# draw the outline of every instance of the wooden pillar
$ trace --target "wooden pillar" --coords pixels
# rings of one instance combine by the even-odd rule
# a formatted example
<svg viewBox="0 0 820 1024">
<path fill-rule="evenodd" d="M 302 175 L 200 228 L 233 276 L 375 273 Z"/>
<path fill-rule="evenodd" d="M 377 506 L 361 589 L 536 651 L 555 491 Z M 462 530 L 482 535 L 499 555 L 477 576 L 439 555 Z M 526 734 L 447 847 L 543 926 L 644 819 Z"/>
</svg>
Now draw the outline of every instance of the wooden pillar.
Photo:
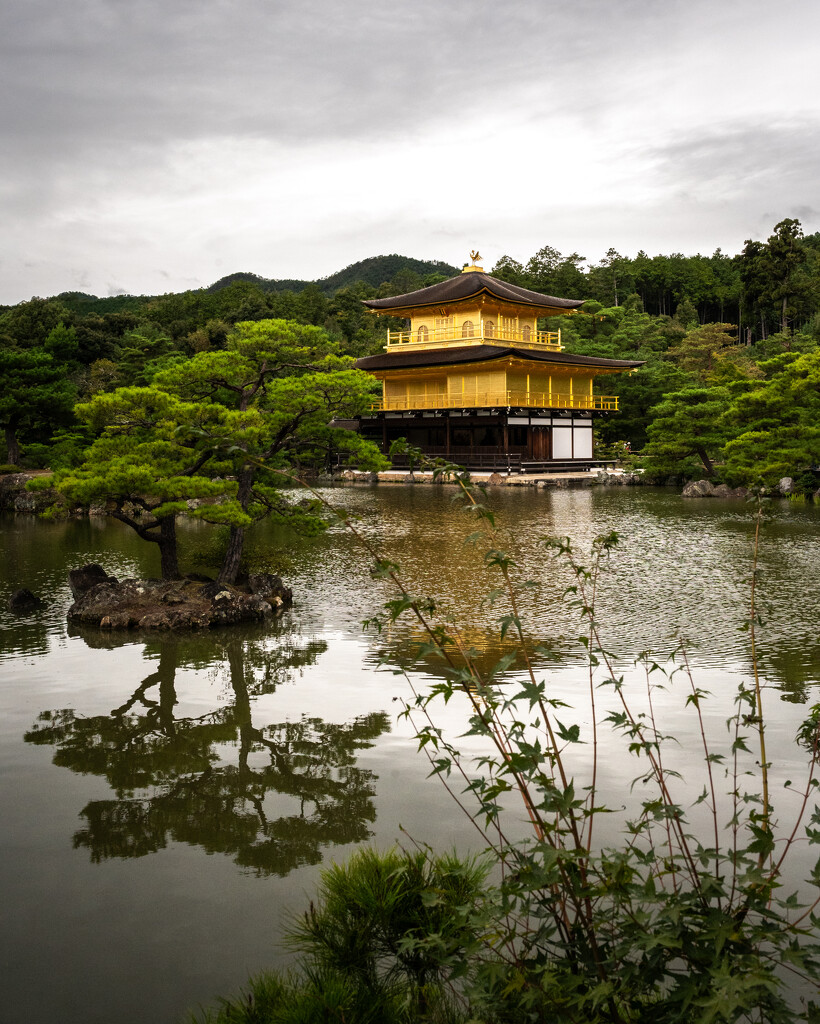
<svg viewBox="0 0 820 1024">
<path fill-rule="evenodd" d="M 387 433 L 386 416 L 382 413 L 382 453 L 387 455 L 388 448 L 387 437 Z"/>
</svg>

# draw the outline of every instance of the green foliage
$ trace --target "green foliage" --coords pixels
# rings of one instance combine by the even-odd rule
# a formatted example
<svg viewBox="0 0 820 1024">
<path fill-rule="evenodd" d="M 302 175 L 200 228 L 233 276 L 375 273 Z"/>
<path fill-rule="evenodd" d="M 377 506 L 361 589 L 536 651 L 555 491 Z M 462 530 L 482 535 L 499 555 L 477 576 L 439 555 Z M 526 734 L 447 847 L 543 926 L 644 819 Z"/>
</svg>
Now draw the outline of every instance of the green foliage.
<svg viewBox="0 0 820 1024">
<path fill-rule="evenodd" d="M 741 273 L 748 299 L 765 318 L 767 308 L 778 316 L 780 331 L 788 332 L 790 321 L 797 310 L 794 304 L 805 286 L 801 281 L 798 272 L 808 258 L 807 250 L 800 244 L 803 236 L 800 221 L 787 218 L 776 225 L 773 234 L 765 244 L 747 241 L 741 260 Z"/>
<path fill-rule="evenodd" d="M 351 367 L 352 359 L 337 354 L 337 347 L 321 328 L 283 321 L 241 322 L 226 340 L 224 350 L 201 352 L 189 360 L 166 353 L 165 365 L 144 363 L 143 373 L 152 377 L 152 386 L 99 392 L 76 408 L 76 415 L 100 435 L 77 466 L 73 453 L 62 464 L 74 467 L 57 473 L 53 486 L 80 503 L 104 500 L 115 502 L 115 515 L 145 538 L 160 545 L 164 579 L 178 574 L 174 521 L 179 514 L 232 528 L 225 554 L 219 581 L 232 583 L 240 570 L 245 528 L 270 515 L 302 530 L 322 527 L 314 511 L 290 502 L 280 488 L 305 468 L 323 468 L 340 454 L 364 468 L 382 468 L 386 463 L 376 447 L 356 434 L 332 427 L 332 419 L 356 416 L 372 398 L 373 378 Z M 133 335 L 130 340 L 158 352 L 168 344 L 167 336 L 156 332 L 152 337 Z"/>
<path fill-rule="evenodd" d="M 19 461 L 18 432 L 25 429 L 50 431 L 70 419 L 70 411 L 77 394 L 74 385 L 66 377 L 63 369 L 46 351 L 35 349 L 0 349 L 0 428 L 5 430 L 8 462 L 14 464 Z"/>
<path fill-rule="evenodd" d="M 60 301 L 52 299 L 33 298 L 29 301 L 20 303 L 0 314 L 0 338 L 5 337 L 16 346 L 23 348 L 41 348 L 51 332 L 61 323 L 66 323 L 68 319 L 67 311 Z"/>
<path fill-rule="evenodd" d="M 397 587 L 380 620 L 385 626 L 408 614 L 426 635 L 419 655 L 440 661 L 433 682 L 412 690 L 403 710 L 431 767 L 482 837 L 491 865 L 425 851 L 408 854 L 364 852 L 324 873 L 320 894 L 293 932 L 303 957 L 299 976 L 261 978 L 242 1001 L 227 1004 L 211 1021 L 345 1020 L 511 1024 L 522 1021 L 600 1024 L 751 1022 L 782 1024 L 816 1020 L 817 1007 L 793 998 L 793 978 L 810 994 L 820 982 L 819 858 L 802 892 L 789 891 L 786 869 L 796 843 L 820 843 L 817 767 L 820 750 L 820 705 L 812 708 L 796 739 L 805 774 L 796 801 L 776 812 L 766 751 L 766 707 L 756 667 L 758 516 L 750 598 L 749 630 L 754 679 L 738 691 L 725 743 L 715 749 L 707 727 L 709 694 L 697 685 L 683 656 L 668 672 L 644 653 L 635 664 L 646 679 L 645 699 L 638 704 L 601 643 L 596 607 L 608 561 L 617 556 L 617 534 L 598 537 L 587 558 L 579 558 L 568 538 L 545 538 L 545 553 L 570 573 L 565 598 L 577 611 L 589 675 L 588 707 L 577 713 L 551 696 L 549 684 L 528 668 L 512 683 L 499 685 L 493 676 L 510 666 L 509 656 L 486 672 L 433 599 L 408 592 L 398 566 L 387 560 L 348 522 L 374 560 L 374 574 Z M 437 462 L 434 473 L 456 480 L 489 571 L 497 578 L 492 600 L 503 603 L 497 629 L 529 653 L 519 611 L 519 594 L 537 584 L 517 578 L 515 559 L 499 546 L 502 534 L 495 517 L 456 467 Z M 626 817 L 606 805 L 599 733 L 606 724 L 619 736 L 637 768 Z M 698 750 L 682 752 L 693 778 L 683 779 L 672 762 L 672 737 L 665 736 L 652 699 L 659 690 L 677 690 L 693 717 Z M 470 757 L 436 723 L 436 708 L 457 698 L 466 706 L 466 734 L 482 751 Z M 603 817 L 622 822 L 617 838 L 600 839 Z M 343 999 L 329 1008 L 321 993 L 325 983 Z M 691 790 L 702 794 L 689 806 Z"/>
<path fill-rule="evenodd" d="M 714 462 L 728 438 L 722 417 L 730 399 L 726 388 L 688 388 L 670 394 L 651 412 L 652 422 L 648 430 L 649 442 L 643 450 L 646 469 L 655 474 L 690 474 L 701 469 L 709 476 L 714 475 Z"/>
<path fill-rule="evenodd" d="M 142 386 L 148 384 L 164 359 L 171 354 L 172 340 L 168 334 L 159 328 L 150 325 L 124 333 L 120 343 L 117 361 L 117 372 L 122 384 Z"/>
<path fill-rule="evenodd" d="M 141 538 L 159 545 L 163 579 L 179 577 L 176 546 L 175 520 L 179 513 L 213 522 L 250 523 L 250 519 L 235 498 L 237 486 L 234 481 L 211 479 L 201 470 L 212 459 L 213 451 L 201 442 L 204 436 L 217 434 L 225 429 L 226 411 L 215 405 L 185 403 L 156 388 L 122 388 L 115 392 L 98 394 L 89 402 L 77 406 L 77 415 L 95 431 L 104 431 L 86 452 L 84 461 L 78 466 L 58 470 L 52 478 L 31 481 L 30 489 L 53 486 L 74 501 L 84 504 L 105 501 L 115 504 L 111 514 L 136 531 Z"/>
<path fill-rule="evenodd" d="M 692 327 L 679 342 L 668 349 L 668 358 L 684 371 L 696 377 L 702 382 L 707 382 L 715 372 L 718 362 L 736 351 L 735 340 L 730 334 L 734 329 L 732 324 L 713 324 Z"/>
<path fill-rule="evenodd" d="M 441 658 L 443 681 L 416 692 L 405 708 L 434 772 L 446 781 L 462 779 L 460 804 L 471 803 L 470 815 L 501 870 L 496 884 L 488 885 L 471 921 L 483 954 L 467 953 L 463 986 L 473 1017 L 490 1021 L 540 1020 L 597 1022 L 746 1020 L 788 1022 L 812 1017 L 791 1004 L 779 964 L 815 986 L 820 978 L 820 956 L 815 917 L 820 859 L 806 899 L 784 890 L 783 868 L 798 834 L 818 843 L 815 772 L 818 758 L 818 708 L 813 709 L 799 736 L 806 752 L 804 809 L 795 822 L 777 823 L 773 809 L 765 742 L 765 711 L 760 683 L 739 690 L 725 750 L 710 749 L 703 717 L 708 694 L 697 687 L 684 662 L 669 675 L 644 654 L 637 663 L 646 674 L 650 710 L 637 710 L 601 643 L 595 608 L 606 564 L 616 551 L 618 536 L 611 534 L 596 539 L 589 560 L 579 560 L 567 538 L 546 540 L 546 548 L 571 571 L 566 597 L 578 611 L 589 668 L 590 710 L 573 723 L 570 710 L 550 698 L 548 686 L 529 671 L 516 688 L 497 687 L 463 646 L 455 658 L 445 642 L 458 632 L 437 617 L 434 602 L 415 598 L 404 589 L 398 568 L 388 571 L 401 595 L 387 606 L 387 618 L 413 613 Z M 673 686 L 678 678 L 702 739 L 703 794 L 694 807 L 704 806 L 706 827 L 691 824 L 669 756 L 668 742 L 652 709 L 652 691 Z M 606 811 L 599 786 L 598 718 L 609 722 L 638 763 L 638 794 L 624 826 L 620 844 L 602 847 L 595 840 L 597 822 Z M 525 644 L 517 597 L 526 581 L 516 580 L 514 559 L 497 547 L 500 535 L 493 515 L 462 482 L 467 507 L 486 539 L 485 563 L 496 571 L 507 605 L 498 626 Z M 469 704 L 469 735 L 484 739 L 484 753 L 473 763 L 435 726 L 435 702 L 451 700 L 458 691 Z M 514 839 L 515 798 L 531 825 L 532 839 Z M 756 557 L 751 592 L 750 632 L 754 659 Z M 726 763 L 725 793 L 718 780 Z M 612 694 L 604 709 L 602 687 Z"/>
<path fill-rule="evenodd" d="M 787 354 L 763 364 L 762 368 L 769 378 L 737 396 L 725 415 L 732 425 L 734 436 L 725 448 L 727 473 L 733 480 L 745 483 L 761 483 L 771 486 L 784 476 L 804 476 L 806 490 L 815 490 L 817 483 L 808 471 L 820 465 L 820 350 L 801 356 Z"/>
<path fill-rule="evenodd" d="M 642 449 L 646 443 L 648 426 L 652 423 L 653 415 L 649 411 L 659 404 L 666 395 L 691 387 L 694 383 L 691 376 L 669 362 L 652 357 L 635 373 L 606 377 L 606 391 L 619 397 L 619 413 L 601 421 L 596 430 L 597 437 L 605 444 L 615 440 L 629 440 L 634 451 Z"/>
<path fill-rule="evenodd" d="M 43 348 L 55 361 L 68 367 L 77 364 L 79 349 L 76 328 L 68 327 L 61 322 L 51 330 L 44 343 Z"/>
<path fill-rule="evenodd" d="M 675 320 L 685 329 L 689 331 L 693 330 L 698 327 L 698 318 L 697 309 L 685 294 L 675 310 Z"/>
<path fill-rule="evenodd" d="M 329 1021 L 350 1024 L 455 1024 L 465 1018 L 442 983 L 459 975 L 467 950 L 476 947 L 471 918 L 481 894 L 488 867 L 453 855 L 433 857 L 425 852 L 409 854 L 392 851 L 380 854 L 366 848 L 358 852 L 343 866 L 335 865 L 324 871 L 318 897 L 291 932 L 291 941 L 302 953 L 299 974 L 266 974 L 252 981 L 249 993 L 198 1019 L 213 1024 L 324 1024 Z"/>
<path fill-rule="evenodd" d="M 26 444 L 23 461 L 28 468 L 49 468 L 53 470 L 67 469 L 79 466 L 86 456 L 86 452 L 93 440 L 92 432 L 81 425 L 74 427 L 64 428 L 55 432 L 47 443 L 30 442 Z"/>
<path fill-rule="evenodd" d="M 420 988 L 453 974 L 475 940 L 470 920 L 489 867 L 451 855 L 431 857 L 424 851 L 405 855 L 395 851 L 383 854 L 363 849 L 344 866 L 336 865 L 324 872 L 317 905 L 313 904 L 293 933 L 295 945 L 310 956 L 319 967 L 354 976 L 358 984 L 373 991 L 385 983 L 404 982 Z"/>
</svg>

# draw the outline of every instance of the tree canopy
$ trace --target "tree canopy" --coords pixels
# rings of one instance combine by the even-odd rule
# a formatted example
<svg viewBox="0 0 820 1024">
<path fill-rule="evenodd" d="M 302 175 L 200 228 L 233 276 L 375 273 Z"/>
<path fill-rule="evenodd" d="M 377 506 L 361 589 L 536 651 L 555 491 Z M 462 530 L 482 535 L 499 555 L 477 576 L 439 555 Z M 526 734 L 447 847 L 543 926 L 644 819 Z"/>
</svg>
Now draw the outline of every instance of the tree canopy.
<svg viewBox="0 0 820 1024">
<path fill-rule="evenodd" d="M 222 351 L 201 353 L 155 372 L 150 385 L 99 393 L 76 407 L 77 416 L 99 434 L 79 466 L 58 471 L 53 479 L 35 482 L 35 486 L 52 485 L 74 501 L 109 501 L 111 514 L 159 547 L 163 579 L 179 577 L 175 520 L 180 514 L 230 527 L 230 537 L 218 580 L 232 583 L 239 572 L 246 528 L 270 514 L 300 525 L 317 520 L 281 492 L 282 478 L 324 465 L 339 451 L 362 466 L 376 468 L 385 463 L 375 446 L 350 432 L 332 427 L 333 418 L 354 416 L 370 399 L 374 382 L 370 376 L 351 368 L 351 358 L 338 356 L 324 331 L 280 320 L 239 325 Z"/>
</svg>

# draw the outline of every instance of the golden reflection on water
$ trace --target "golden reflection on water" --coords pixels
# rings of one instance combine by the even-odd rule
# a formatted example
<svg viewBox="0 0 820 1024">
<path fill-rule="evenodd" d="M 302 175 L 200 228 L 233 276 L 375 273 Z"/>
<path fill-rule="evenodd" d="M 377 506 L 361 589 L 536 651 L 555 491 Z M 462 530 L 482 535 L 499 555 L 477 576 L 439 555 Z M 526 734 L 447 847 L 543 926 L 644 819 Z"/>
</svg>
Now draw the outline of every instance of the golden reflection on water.
<svg viewBox="0 0 820 1024">
<path fill-rule="evenodd" d="M 616 529 L 621 540 L 609 559 L 600 590 L 597 611 L 605 646 L 626 664 L 645 649 L 663 658 L 684 643 L 694 664 L 749 671 L 748 654 L 741 627 L 747 616 L 755 508 L 742 501 L 687 501 L 663 489 L 590 489 L 554 492 L 500 488 L 486 495 L 500 523 L 499 541 L 517 562 L 518 578 L 534 584 L 520 594 L 522 625 L 529 635 L 566 651 L 575 648 L 583 625 L 564 597 L 572 580 L 566 566 L 552 556 L 542 543 L 544 537 L 569 535 L 578 554 L 588 552 L 595 537 Z M 360 528 L 400 565 L 406 584 L 413 595 L 435 598 L 443 616 L 476 633 L 475 648 L 491 650 L 500 617 L 509 611 L 502 599 L 491 607 L 485 596 L 500 583 L 498 574 L 484 566 L 481 547 L 464 542 L 477 525 L 452 499 L 454 487 L 383 487 L 327 492 L 360 515 Z M 820 677 L 820 589 L 815 585 L 820 556 L 820 508 L 779 502 L 775 504 L 764 526 L 759 566 L 766 621 L 763 663 L 768 675 L 796 699 L 805 698 L 805 688 Z M 364 619 L 377 608 L 363 558 L 348 540 L 335 535 L 324 540 L 335 547 L 333 575 L 324 574 L 325 585 L 342 575 L 358 589 Z M 393 632 L 398 644 L 410 642 L 410 623 Z"/>
</svg>

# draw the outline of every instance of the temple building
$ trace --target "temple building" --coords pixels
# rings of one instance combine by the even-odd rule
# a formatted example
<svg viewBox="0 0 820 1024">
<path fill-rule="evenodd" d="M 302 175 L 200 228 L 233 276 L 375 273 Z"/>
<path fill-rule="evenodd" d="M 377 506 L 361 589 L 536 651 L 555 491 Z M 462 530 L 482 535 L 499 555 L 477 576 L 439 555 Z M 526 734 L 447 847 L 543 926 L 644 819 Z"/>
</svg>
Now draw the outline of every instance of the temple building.
<svg viewBox="0 0 820 1024">
<path fill-rule="evenodd" d="M 363 435 L 381 443 L 384 452 L 400 436 L 432 456 L 442 456 L 472 468 L 513 469 L 523 472 L 563 467 L 586 468 L 594 464 L 593 427 L 595 417 L 617 412 L 617 398 L 596 393 L 593 386 L 597 377 L 637 369 L 643 362 L 576 355 L 563 351 L 560 332 L 538 331 L 538 319 L 575 314 L 584 301 L 547 296 L 490 276 L 478 265 L 479 255 L 472 252 L 473 263 L 456 277 L 403 295 L 363 301 L 372 312 L 406 319 L 406 330 L 388 331 L 384 354 L 360 358 L 356 365 L 382 382 L 382 397 L 357 424 Z"/>
</svg>

